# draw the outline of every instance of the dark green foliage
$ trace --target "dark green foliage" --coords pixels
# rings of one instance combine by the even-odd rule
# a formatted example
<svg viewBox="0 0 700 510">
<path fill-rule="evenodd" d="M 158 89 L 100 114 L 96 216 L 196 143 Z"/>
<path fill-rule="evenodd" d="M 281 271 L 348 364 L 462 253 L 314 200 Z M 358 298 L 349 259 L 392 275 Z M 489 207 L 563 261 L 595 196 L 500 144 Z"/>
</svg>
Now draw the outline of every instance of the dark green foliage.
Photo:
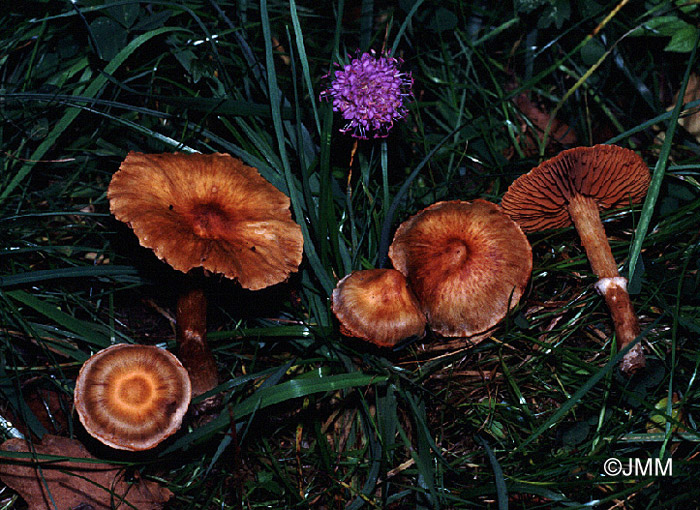
<svg viewBox="0 0 700 510">
<path fill-rule="evenodd" d="M 700 138 L 676 123 L 695 110 L 673 102 L 697 71 L 698 4 L 659 0 L 616 7 L 614 2 L 553 1 L 471 2 L 424 0 L 311 2 L 307 1 L 61 2 L 33 0 L 0 11 L 0 416 L 36 439 L 47 432 L 76 436 L 101 458 L 122 461 L 175 492 L 167 508 L 591 508 L 691 508 L 698 500 L 700 280 Z M 593 290 L 594 278 L 573 228 L 533 235 L 534 273 L 523 302 L 479 345 L 432 338 L 388 352 L 340 336 L 330 310 L 329 296 L 338 279 L 352 270 L 387 265 L 387 250 L 398 224 L 438 200 L 483 198 L 497 202 L 514 178 L 565 147 L 609 142 L 637 149 L 655 174 L 647 202 L 603 216 L 613 252 L 627 274 L 631 270 L 630 290 L 641 324 L 650 367 L 628 381 L 618 373 L 611 321 L 602 299 Z M 102 448 L 88 437 L 70 410 L 73 382 L 82 363 L 94 351 L 116 341 L 174 345 L 173 314 L 180 276 L 139 245 L 130 230 L 110 216 L 106 190 L 111 177 L 129 150 L 227 152 L 242 159 L 289 196 L 305 240 L 305 261 L 290 281 L 254 294 L 218 277 L 210 278 L 210 341 L 222 375 L 222 408 L 209 419 L 191 419 L 187 427 L 159 449 L 129 458 Z M 409 115 L 385 139 L 359 141 L 348 190 L 348 167 L 354 140 L 338 132 L 342 122 L 318 96 L 332 65 L 359 50 L 391 48 L 415 80 Z M 604 476 L 603 463 L 608 458 L 673 458 L 673 476 Z M 0 508 L 24 508 L 9 490 L 0 485 Z M 14 433 L 11 425 L 0 420 L 1 440 Z M 647 423 L 662 424 L 661 431 L 647 431 Z"/>
</svg>

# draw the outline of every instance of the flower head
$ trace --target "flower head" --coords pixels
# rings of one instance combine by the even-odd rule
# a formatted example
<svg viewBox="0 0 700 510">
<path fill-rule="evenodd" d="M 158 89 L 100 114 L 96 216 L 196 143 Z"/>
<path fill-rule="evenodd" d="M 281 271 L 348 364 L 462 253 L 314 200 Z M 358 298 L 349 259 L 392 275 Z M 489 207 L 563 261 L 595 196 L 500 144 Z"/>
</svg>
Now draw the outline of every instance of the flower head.
<svg viewBox="0 0 700 510">
<path fill-rule="evenodd" d="M 413 82 L 411 74 L 400 72 L 399 68 L 402 61 L 394 58 L 385 53 L 378 56 L 373 50 L 355 58 L 348 64 L 335 71 L 329 87 L 320 94 L 320 99 L 332 99 L 333 110 L 340 112 L 347 123 L 340 131 L 344 133 L 349 132 L 355 137 L 365 139 L 372 137 L 386 137 L 395 120 L 403 118 L 407 113 L 405 98 L 409 96 Z"/>
</svg>

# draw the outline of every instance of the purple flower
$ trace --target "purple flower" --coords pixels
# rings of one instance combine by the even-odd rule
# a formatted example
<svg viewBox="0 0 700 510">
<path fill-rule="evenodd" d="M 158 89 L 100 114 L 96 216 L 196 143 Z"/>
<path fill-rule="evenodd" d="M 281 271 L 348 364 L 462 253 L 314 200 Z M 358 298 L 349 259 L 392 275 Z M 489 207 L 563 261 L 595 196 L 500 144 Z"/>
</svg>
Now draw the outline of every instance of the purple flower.
<svg viewBox="0 0 700 510">
<path fill-rule="evenodd" d="M 360 55 L 335 72 L 329 87 L 319 95 L 322 100 L 332 98 L 333 110 L 341 113 L 347 124 L 339 130 L 344 133 L 350 132 L 356 138 L 367 139 L 370 135 L 375 138 L 386 137 L 395 120 L 403 118 L 408 112 L 404 102 L 406 97 L 410 95 L 413 80 L 411 74 L 399 72 L 399 66 L 403 62 L 384 53 L 377 56 L 374 50 Z"/>
</svg>

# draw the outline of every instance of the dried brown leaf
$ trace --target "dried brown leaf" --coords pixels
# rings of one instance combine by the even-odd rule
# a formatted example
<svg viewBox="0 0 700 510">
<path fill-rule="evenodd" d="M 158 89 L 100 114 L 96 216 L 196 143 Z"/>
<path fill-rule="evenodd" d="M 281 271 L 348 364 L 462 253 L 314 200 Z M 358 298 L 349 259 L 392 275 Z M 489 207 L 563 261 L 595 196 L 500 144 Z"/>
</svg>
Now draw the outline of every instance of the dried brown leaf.
<svg viewBox="0 0 700 510">
<path fill-rule="evenodd" d="M 690 134 L 694 136 L 697 141 L 700 142 L 700 108 L 695 108 L 689 110 L 690 113 L 678 119 L 678 123 L 686 129 Z M 683 99 L 684 104 L 700 99 L 700 76 L 694 73 L 693 72 L 690 76 Z M 673 104 L 667 109 L 672 110 L 678 102 L 678 94 L 675 95 Z"/>
<path fill-rule="evenodd" d="M 119 466 L 103 463 L 91 463 L 76 461 L 43 461 L 29 465 L 29 459 L 17 457 L 19 463 L 9 462 L 9 457 L 2 457 L 3 461 L 0 465 L 0 480 L 18 493 L 26 502 L 30 510 L 44 510 L 86 508 L 100 510 L 136 508 L 140 510 L 155 510 L 162 509 L 164 503 L 172 497 L 172 492 L 166 488 L 161 487 L 155 482 L 137 479 L 132 483 L 125 481 L 123 469 Z M 7 452 L 27 452 L 32 451 L 38 454 L 52 455 L 95 460 L 79 441 L 63 437 L 46 434 L 40 444 L 30 445 L 27 441 L 19 439 L 11 439 L 0 445 L 0 450 Z"/>
<path fill-rule="evenodd" d="M 552 118 L 550 113 L 530 99 L 528 92 L 523 92 L 515 97 L 513 101 L 523 115 L 529 122 L 522 121 L 521 128 L 523 135 L 521 142 L 521 147 L 527 156 L 537 155 L 539 151 L 538 146 L 542 141 L 545 132 L 549 125 L 549 134 L 546 151 L 548 153 L 555 151 L 562 146 L 571 146 L 577 144 L 577 139 L 575 133 L 570 126 L 556 118 Z"/>
</svg>

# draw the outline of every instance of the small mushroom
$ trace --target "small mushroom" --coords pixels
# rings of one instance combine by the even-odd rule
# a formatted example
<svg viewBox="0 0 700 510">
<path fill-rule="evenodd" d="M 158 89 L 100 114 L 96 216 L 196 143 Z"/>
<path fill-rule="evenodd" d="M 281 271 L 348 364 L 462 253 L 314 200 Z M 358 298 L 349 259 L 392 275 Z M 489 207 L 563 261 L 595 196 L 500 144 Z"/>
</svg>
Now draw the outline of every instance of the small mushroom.
<svg viewBox="0 0 700 510">
<path fill-rule="evenodd" d="M 138 451 L 152 448 L 177 431 L 188 408 L 191 397 L 191 386 L 187 372 L 177 358 L 166 350 L 154 346 L 123 344 L 116 344 L 100 351 L 86 361 L 79 372 L 74 391 L 74 404 L 80 420 L 88 433 L 103 443 L 117 449 Z"/>
<path fill-rule="evenodd" d="M 206 340 L 206 294 L 192 273 L 196 267 L 237 280 L 244 289 L 257 290 L 282 282 L 298 267 L 302 259 L 303 239 L 300 227 L 291 219 L 290 199 L 262 177 L 257 170 L 226 154 L 146 154 L 130 152 L 111 180 L 108 191 L 111 211 L 117 219 L 128 224 L 133 230 L 142 246 L 149 248 L 161 259 L 189 276 L 177 306 L 178 340 L 180 358 L 190 374 L 195 397 L 212 389 L 219 383 L 216 364 Z"/>
<path fill-rule="evenodd" d="M 518 302 L 530 277 L 532 266 L 532 252 L 528 241 L 518 225 L 500 211 L 497 205 L 481 199 L 470 202 L 462 201 L 438 202 L 424 209 L 398 227 L 388 253 L 395 268 L 405 275 L 427 318 L 429 326 L 436 332 L 446 337 L 465 337 L 484 332 L 499 322 Z"/>
<path fill-rule="evenodd" d="M 505 212 L 519 224 L 526 233 L 575 224 L 593 271 L 599 278 L 595 288 L 604 298 L 611 312 L 620 349 L 624 348 L 638 336 L 640 331 L 638 320 L 626 289 L 626 279 L 620 276 L 600 216 L 600 210 L 622 207 L 640 202 L 646 194 L 650 180 L 649 169 L 640 156 L 631 150 L 611 145 L 598 145 L 591 147 L 579 147 L 564 151 L 514 181 L 502 198 L 501 206 Z M 638 344 L 624 356 L 620 367 L 623 372 L 630 374 L 645 366 L 645 360 L 642 345 Z"/>
<path fill-rule="evenodd" d="M 339 321 L 340 329 L 343 334 L 363 339 L 382 347 L 392 347 L 402 340 L 412 337 L 422 338 L 425 333 L 426 319 L 403 274 L 393 269 L 370 269 L 354 271 L 339 281 L 332 294 L 332 309 Z"/>
</svg>

